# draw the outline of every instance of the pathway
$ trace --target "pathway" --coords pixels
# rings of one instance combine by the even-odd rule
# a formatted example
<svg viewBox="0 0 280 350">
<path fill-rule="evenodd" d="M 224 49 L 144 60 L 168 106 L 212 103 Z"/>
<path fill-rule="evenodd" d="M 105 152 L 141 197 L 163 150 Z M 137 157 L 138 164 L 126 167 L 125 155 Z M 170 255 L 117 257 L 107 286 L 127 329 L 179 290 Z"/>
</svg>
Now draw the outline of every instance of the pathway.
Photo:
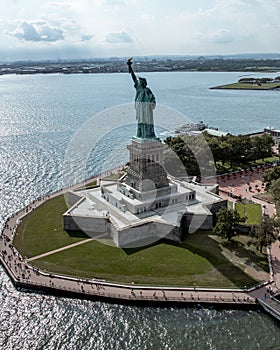
<svg viewBox="0 0 280 350">
<path fill-rule="evenodd" d="M 93 240 L 93 238 L 89 238 L 91 239 L 86 239 L 79 242 L 74 243 L 57 249 L 41 254 L 28 259 L 27 260 L 28 262 L 42 258 L 47 256 L 50 255 L 66 250 L 79 245 L 87 243 Z"/>
<path fill-rule="evenodd" d="M 264 188 L 262 185 L 262 178 L 266 168 L 259 168 L 252 171 L 243 171 L 237 172 L 227 175 L 221 176 L 217 176 L 217 183 L 219 184 L 220 196 L 230 201 L 235 202 L 237 201 L 237 197 L 245 198 L 254 202 L 254 203 L 261 204 L 264 211 L 267 215 L 271 216 L 275 213 L 275 209 L 274 205 L 265 201 L 253 197 L 259 194 L 264 193 Z"/>
</svg>

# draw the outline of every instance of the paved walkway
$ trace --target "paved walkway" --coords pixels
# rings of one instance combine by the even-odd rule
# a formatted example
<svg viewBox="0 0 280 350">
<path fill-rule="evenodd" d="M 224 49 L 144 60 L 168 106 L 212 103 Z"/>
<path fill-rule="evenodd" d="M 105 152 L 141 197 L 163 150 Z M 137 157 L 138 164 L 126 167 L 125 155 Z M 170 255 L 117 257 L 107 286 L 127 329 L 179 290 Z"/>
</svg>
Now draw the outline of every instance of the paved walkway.
<svg viewBox="0 0 280 350">
<path fill-rule="evenodd" d="M 79 245 L 87 243 L 93 240 L 93 238 L 89 239 L 86 239 L 82 241 L 71 244 L 54 250 L 38 255 L 31 258 L 27 259 L 28 262 L 42 258 L 59 252 L 66 250 Z"/>
<path fill-rule="evenodd" d="M 262 180 L 263 175 L 267 168 L 257 168 L 257 169 L 246 171 L 241 171 L 230 174 L 219 176 L 217 176 L 217 182 L 219 185 L 220 195 L 221 197 L 233 202 L 237 202 L 239 197 L 248 199 L 255 203 L 262 205 L 263 210 L 266 215 L 273 216 L 275 213 L 275 209 L 274 205 L 263 200 L 254 197 L 259 194 L 263 194 L 265 191 L 264 186 Z"/>
<path fill-rule="evenodd" d="M 271 245 L 270 250 L 270 258 L 271 268 L 273 276 L 272 275 L 273 279 L 275 288 L 279 290 L 280 293 L 280 242 L 278 241 L 277 241 Z"/>
</svg>

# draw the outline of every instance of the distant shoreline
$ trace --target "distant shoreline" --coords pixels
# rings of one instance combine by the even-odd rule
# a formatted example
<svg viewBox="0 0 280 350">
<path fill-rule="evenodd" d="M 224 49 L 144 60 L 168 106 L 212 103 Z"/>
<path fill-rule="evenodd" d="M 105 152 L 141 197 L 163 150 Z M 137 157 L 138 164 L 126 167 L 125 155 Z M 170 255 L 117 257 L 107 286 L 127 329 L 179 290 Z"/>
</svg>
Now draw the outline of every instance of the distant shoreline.
<svg viewBox="0 0 280 350">
<path fill-rule="evenodd" d="M 253 60 L 251 59 L 208 59 L 204 58 L 188 59 L 142 59 L 134 61 L 135 72 L 231 72 L 260 73 L 273 73 L 280 72 L 280 59 Z M 98 60 L 65 61 L 45 62 L 24 62 L 0 63 L 0 75 L 14 74 L 21 75 L 46 74 L 85 74 L 108 73 L 128 73 L 126 59 L 111 59 L 103 60 Z"/>
</svg>

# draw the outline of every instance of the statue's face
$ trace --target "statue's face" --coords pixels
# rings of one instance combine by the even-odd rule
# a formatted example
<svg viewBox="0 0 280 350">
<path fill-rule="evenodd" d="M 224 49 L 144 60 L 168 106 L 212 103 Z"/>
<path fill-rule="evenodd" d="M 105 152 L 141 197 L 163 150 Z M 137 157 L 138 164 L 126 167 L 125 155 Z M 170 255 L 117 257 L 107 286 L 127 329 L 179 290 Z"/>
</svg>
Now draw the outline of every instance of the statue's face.
<svg viewBox="0 0 280 350">
<path fill-rule="evenodd" d="M 139 80 L 141 87 L 145 88 L 147 85 L 146 79 L 141 78 L 143 79 L 140 78 Z"/>
</svg>

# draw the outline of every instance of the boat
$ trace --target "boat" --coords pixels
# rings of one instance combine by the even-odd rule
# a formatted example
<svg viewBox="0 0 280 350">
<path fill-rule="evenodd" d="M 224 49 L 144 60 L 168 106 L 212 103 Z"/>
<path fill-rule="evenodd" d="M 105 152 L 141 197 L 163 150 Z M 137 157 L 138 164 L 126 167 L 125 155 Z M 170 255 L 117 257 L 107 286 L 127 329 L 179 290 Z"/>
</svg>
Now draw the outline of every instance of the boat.
<svg viewBox="0 0 280 350">
<path fill-rule="evenodd" d="M 175 134 L 187 134 L 192 131 L 202 131 L 208 128 L 208 124 L 206 124 L 202 121 L 198 122 L 200 123 L 191 123 L 183 124 L 179 127 L 174 129 Z"/>
</svg>

